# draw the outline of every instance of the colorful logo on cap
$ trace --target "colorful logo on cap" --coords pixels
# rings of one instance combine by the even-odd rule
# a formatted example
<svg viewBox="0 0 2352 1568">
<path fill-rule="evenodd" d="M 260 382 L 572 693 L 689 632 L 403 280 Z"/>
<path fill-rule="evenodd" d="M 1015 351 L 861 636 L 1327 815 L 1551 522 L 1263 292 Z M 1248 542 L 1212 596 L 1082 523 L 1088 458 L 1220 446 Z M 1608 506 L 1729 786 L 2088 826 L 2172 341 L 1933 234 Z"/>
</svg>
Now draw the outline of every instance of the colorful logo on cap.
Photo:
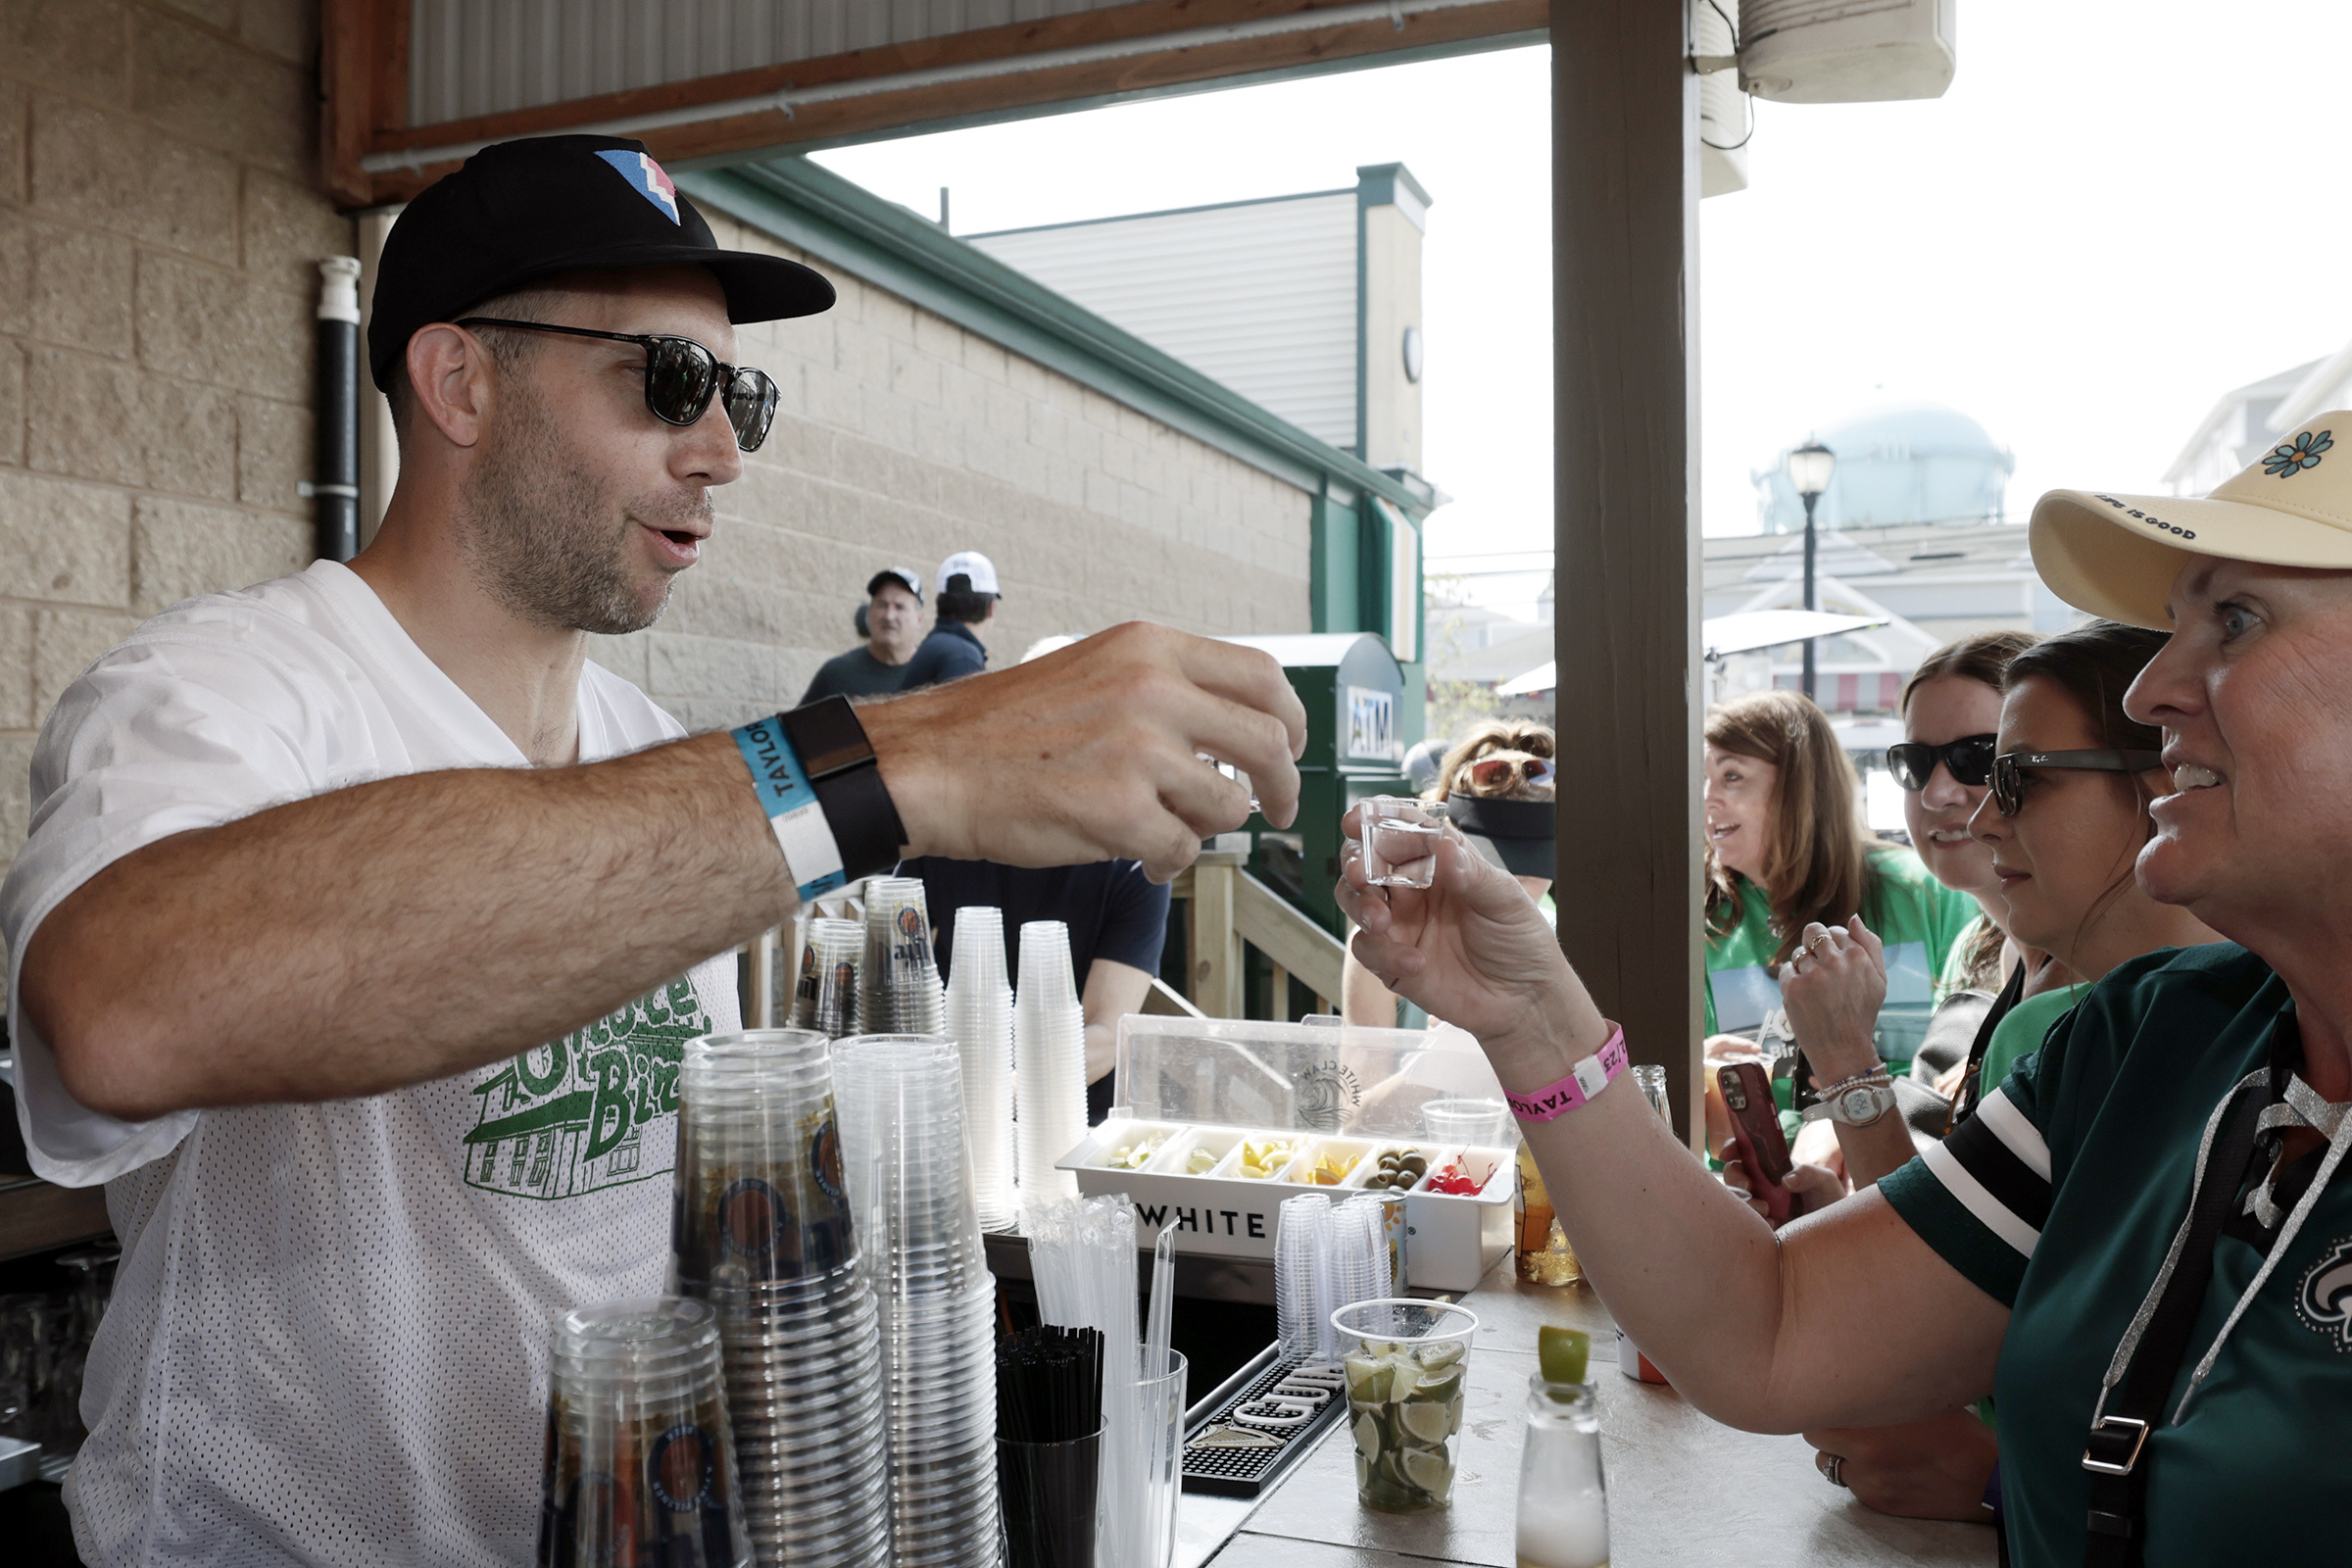
<svg viewBox="0 0 2352 1568">
<path fill-rule="evenodd" d="M 603 150 L 596 155 L 621 173 L 631 186 L 665 215 L 673 224 L 681 221 L 674 183 L 651 155 L 621 150 Z"/>
<path fill-rule="evenodd" d="M 2318 466 L 2324 453 L 2332 448 L 2331 431 L 2303 432 L 2297 434 L 2291 442 L 2278 444 L 2263 460 L 2266 473 L 2274 477 L 2289 477 L 2299 471 Z"/>
</svg>

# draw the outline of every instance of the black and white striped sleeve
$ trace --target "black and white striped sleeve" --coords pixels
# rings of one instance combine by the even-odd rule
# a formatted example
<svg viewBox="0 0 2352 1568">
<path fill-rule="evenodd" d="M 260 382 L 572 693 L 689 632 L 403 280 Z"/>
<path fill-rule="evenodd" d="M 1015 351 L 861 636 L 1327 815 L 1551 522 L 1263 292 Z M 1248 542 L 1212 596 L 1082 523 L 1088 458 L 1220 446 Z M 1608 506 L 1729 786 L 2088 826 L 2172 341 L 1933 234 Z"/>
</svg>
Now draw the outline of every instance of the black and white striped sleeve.
<svg viewBox="0 0 2352 1568">
<path fill-rule="evenodd" d="M 2040 1128 L 2008 1091 L 2020 1082 L 2016 1077 L 1984 1098 L 1975 1116 L 1948 1139 L 1879 1184 L 1882 1193 L 1922 1239 L 1971 1281 L 2005 1304 L 2011 1304 L 2049 1212 L 2052 1199 L 2050 1154 Z"/>
</svg>

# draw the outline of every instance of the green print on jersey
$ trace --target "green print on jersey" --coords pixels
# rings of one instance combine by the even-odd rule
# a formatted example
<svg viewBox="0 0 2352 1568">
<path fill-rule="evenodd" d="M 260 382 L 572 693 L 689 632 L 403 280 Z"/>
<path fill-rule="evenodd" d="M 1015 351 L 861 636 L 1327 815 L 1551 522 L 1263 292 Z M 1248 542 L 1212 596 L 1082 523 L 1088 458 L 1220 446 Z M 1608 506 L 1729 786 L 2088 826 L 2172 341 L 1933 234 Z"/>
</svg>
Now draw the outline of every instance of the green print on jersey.
<svg viewBox="0 0 2352 1568">
<path fill-rule="evenodd" d="M 466 1182 L 477 1188 L 524 1198 L 557 1200 L 668 1174 L 669 1164 L 648 1169 L 643 1163 L 641 1130 L 649 1123 L 677 1110 L 677 1080 L 685 1043 L 709 1033 L 711 1026 L 688 978 L 682 977 L 580 1031 L 519 1054 L 471 1092 L 481 1101 L 478 1125 L 466 1136 Z"/>
</svg>

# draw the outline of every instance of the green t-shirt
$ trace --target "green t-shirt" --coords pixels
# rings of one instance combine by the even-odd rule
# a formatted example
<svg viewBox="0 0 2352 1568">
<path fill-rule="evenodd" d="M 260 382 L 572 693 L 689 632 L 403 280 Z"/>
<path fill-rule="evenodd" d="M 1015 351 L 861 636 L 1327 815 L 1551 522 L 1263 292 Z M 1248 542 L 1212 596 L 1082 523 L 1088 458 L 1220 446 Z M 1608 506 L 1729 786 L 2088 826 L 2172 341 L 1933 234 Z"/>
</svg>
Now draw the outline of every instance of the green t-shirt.
<svg viewBox="0 0 2352 1568">
<path fill-rule="evenodd" d="M 1940 994 L 1936 982 L 1964 929 L 1981 911 L 1973 898 L 1940 885 L 1908 849 L 1884 848 L 1869 855 L 1861 917 L 1885 946 L 1888 973 L 1887 1005 L 1930 1008 Z M 1760 890 L 1741 879 L 1741 917 L 1730 930 L 1707 937 L 1705 960 L 1707 1033 L 1754 1031 L 1781 1003 L 1778 978 L 1767 969 L 1779 948 L 1768 902 Z"/>
<path fill-rule="evenodd" d="M 1980 1069 L 1981 1081 L 1987 1091 L 2004 1083 L 2017 1063 L 2039 1049 L 2054 1023 L 2074 1008 L 2090 987 L 2081 982 L 2025 999 L 2012 1007 L 1995 1028 Z"/>
<path fill-rule="evenodd" d="M 2300 1060 L 2287 989 L 2259 958 L 2230 944 L 2152 953 L 2119 967 L 2088 992 L 1949 1140 L 1880 1183 L 1880 1191 L 1926 1243 L 2011 1312 L 1997 1371 L 2004 1506 L 2011 1557 L 2024 1568 L 2070 1568 L 2083 1560 L 2087 1494 L 2081 1456 L 2105 1369 L 2160 1267 L 2187 1207 L 2204 1126 L 2224 1095 L 2278 1046 Z M 2328 1523 L 2344 1496 L 2344 1455 L 2352 1450 L 2352 1178 L 2331 1182 L 2225 1346 L 2184 1421 L 2160 1427 L 2147 1443 L 2146 1568 L 2247 1562 L 2281 1568 L 2343 1562 L 2345 1544 Z M 2217 1241 L 2212 1278 L 2166 1408 L 2176 1409 L 2190 1375 L 2257 1271 L 2276 1235 L 2240 1213 Z"/>
</svg>

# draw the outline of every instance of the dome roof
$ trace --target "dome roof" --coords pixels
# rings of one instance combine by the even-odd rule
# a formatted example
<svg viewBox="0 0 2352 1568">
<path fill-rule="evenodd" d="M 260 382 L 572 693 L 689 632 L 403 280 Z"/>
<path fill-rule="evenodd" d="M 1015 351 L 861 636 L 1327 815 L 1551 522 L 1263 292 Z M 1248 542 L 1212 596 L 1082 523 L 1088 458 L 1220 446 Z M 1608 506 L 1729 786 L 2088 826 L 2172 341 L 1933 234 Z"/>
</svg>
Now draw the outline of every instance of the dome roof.
<svg viewBox="0 0 2352 1568">
<path fill-rule="evenodd" d="M 1916 402 L 1880 405 L 1819 429 L 1816 437 L 1838 457 L 1830 486 L 1817 504 L 1817 524 L 1828 528 L 1943 522 L 1964 523 L 1997 519 L 2004 514 L 2005 488 L 2015 458 L 1967 414 L 1940 404 Z M 1787 477 L 1784 453 L 1769 467 L 1750 473 L 1758 492 L 1759 514 L 1766 532 L 1798 531 L 1803 527 L 1803 506 Z"/>
</svg>

